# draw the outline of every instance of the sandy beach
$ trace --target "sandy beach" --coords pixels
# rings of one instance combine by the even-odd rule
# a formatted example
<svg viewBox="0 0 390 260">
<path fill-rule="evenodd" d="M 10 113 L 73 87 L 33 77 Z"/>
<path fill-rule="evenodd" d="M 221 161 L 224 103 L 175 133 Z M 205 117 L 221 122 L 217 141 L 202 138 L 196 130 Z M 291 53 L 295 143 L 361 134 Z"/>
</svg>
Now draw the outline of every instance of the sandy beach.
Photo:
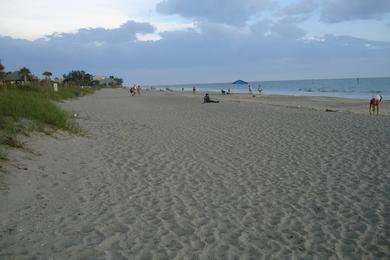
<svg viewBox="0 0 390 260">
<path fill-rule="evenodd" d="M 132 97 L 125 89 L 103 89 L 92 95 L 59 104 L 64 109 L 78 113 L 78 122 L 87 134 L 79 136 L 59 132 L 51 136 L 37 134 L 24 140 L 27 150 L 12 150 L 5 166 L 7 173 L 3 179 L 8 189 L 0 191 L 0 259 L 390 259 L 390 101 L 383 102 L 379 116 L 368 116 L 368 101 L 318 97 L 259 96 L 237 95 L 230 96 L 212 95 L 211 98 L 221 100 L 220 104 L 202 104 L 202 95 L 189 93 L 151 92 Z M 326 109 L 339 112 L 325 112 Z"/>
</svg>

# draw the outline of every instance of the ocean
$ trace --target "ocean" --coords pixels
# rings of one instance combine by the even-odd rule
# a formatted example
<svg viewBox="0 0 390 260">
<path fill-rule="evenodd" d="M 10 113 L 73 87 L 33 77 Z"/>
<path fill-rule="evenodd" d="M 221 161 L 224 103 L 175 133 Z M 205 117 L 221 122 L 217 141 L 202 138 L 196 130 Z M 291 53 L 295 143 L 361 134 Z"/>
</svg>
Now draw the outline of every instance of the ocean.
<svg viewBox="0 0 390 260">
<path fill-rule="evenodd" d="M 263 95 L 281 95 L 304 96 L 321 96 L 338 97 L 358 99 L 369 99 L 376 95 L 381 95 L 384 100 L 390 100 L 390 77 L 384 77 L 380 78 L 357 78 L 335 79 L 292 80 L 274 81 L 259 81 L 249 82 L 250 85 L 254 94 L 259 94 L 258 89 L 261 88 Z M 185 91 L 191 91 L 194 85 L 198 91 L 205 92 L 217 92 L 221 93 L 222 89 L 226 91 L 230 88 L 231 93 L 249 93 L 248 89 L 248 85 L 238 85 L 230 83 L 215 83 L 205 84 L 200 84 L 167 85 L 155 86 L 152 88 L 165 90 L 168 88 L 175 91 L 180 91 L 184 88 Z"/>
</svg>

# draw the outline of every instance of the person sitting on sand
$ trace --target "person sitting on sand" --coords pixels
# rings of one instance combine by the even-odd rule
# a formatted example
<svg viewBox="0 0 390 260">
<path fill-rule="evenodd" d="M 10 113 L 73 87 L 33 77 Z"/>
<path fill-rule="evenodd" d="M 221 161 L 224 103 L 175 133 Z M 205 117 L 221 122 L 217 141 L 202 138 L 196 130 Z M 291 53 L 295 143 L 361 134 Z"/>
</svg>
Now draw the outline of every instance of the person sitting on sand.
<svg viewBox="0 0 390 260">
<path fill-rule="evenodd" d="M 204 103 L 219 103 L 219 101 L 211 100 L 207 92 L 204 97 Z"/>
<path fill-rule="evenodd" d="M 376 95 L 378 96 L 373 97 L 370 101 L 369 104 L 369 114 L 372 115 L 370 114 L 375 114 L 375 111 L 378 116 L 379 112 L 379 104 L 380 104 L 382 100 L 382 96 Z"/>
</svg>

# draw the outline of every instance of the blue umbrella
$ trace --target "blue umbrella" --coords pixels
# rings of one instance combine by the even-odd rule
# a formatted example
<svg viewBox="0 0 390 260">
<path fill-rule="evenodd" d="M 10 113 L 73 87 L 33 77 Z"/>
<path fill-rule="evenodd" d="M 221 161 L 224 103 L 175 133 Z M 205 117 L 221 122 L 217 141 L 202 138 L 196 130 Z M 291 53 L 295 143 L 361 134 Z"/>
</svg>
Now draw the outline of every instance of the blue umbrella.
<svg viewBox="0 0 390 260">
<path fill-rule="evenodd" d="M 236 81 L 231 84 L 236 84 L 245 85 L 249 83 L 242 80 L 238 80 Z"/>
</svg>

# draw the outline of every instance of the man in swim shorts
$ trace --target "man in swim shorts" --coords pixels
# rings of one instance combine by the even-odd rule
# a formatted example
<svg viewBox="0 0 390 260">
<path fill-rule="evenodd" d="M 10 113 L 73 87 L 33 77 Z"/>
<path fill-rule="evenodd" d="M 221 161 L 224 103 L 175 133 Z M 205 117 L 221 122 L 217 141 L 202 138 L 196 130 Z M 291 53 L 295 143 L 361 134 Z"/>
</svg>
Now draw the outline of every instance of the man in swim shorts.
<svg viewBox="0 0 390 260">
<path fill-rule="evenodd" d="M 382 96 L 377 96 L 375 97 L 374 97 L 370 100 L 369 105 L 369 114 L 372 115 L 370 114 L 375 114 L 375 111 L 378 116 L 379 112 L 379 104 L 380 104 L 382 100 Z"/>
</svg>

